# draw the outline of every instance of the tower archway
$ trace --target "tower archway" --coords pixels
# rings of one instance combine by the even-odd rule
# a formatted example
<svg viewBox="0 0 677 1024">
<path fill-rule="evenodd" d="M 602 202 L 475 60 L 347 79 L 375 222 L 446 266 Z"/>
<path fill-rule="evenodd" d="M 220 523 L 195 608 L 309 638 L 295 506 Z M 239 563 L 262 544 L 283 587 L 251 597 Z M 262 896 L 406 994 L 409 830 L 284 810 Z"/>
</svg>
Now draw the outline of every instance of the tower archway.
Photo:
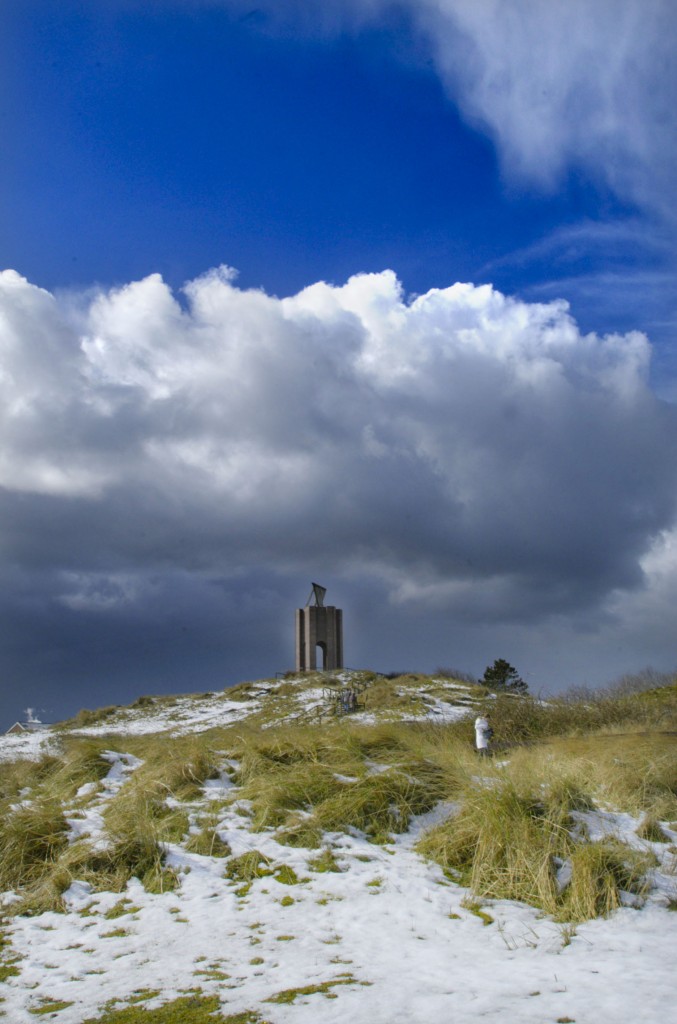
<svg viewBox="0 0 677 1024">
<path fill-rule="evenodd" d="M 324 606 L 325 587 L 313 583 L 311 593 L 305 606 L 296 610 L 296 671 L 321 670 L 332 670 L 343 667 L 342 610 L 333 606 Z"/>
</svg>

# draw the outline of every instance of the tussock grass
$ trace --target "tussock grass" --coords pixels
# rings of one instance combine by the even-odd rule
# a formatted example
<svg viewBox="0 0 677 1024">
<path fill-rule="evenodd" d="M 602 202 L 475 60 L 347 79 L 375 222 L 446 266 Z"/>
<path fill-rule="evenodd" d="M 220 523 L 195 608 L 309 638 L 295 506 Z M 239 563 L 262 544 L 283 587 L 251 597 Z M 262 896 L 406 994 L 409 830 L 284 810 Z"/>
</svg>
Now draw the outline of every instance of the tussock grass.
<svg viewBox="0 0 677 1024">
<path fill-rule="evenodd" d="M 61 733 L 62 756 L 0 766 L 0 888 L 18 890 L 22 900 L 11 909 L 28 914 L 62 907 L 62 894 L 75 878 L 91 882 L 95 889 L 120 892 L 135 875 L 153 892 L 173 888 L 178 880 L 164 865 L 165 843 L 181 843 L 198 855 L 229 857 L 230 849 L 218 839 L 218 805 L 205 802 L 204 782 L 218 775 L 228 757 L 237 761 L 238 799 L 249 801 L 252 829 L 275 829 L 275 838 L 288 845 L 320 850 L 313 870 L 333 870 L 325 833 L 357 830 L 381 843 L 408 829 L 412 815 L 424 813 L 442 800 L 453 800 L 460 812 L 424 837 L 419 848 L 474 891 L 475 898 L 506 897 L 527 901 L 563 920 L 576 920 L 617 907 L 621 890 L 640 891 L 648 861 L 616 843 L 586 843 L 572 826 L 571 813 L 596 807 L 628 811 L 643 819 L 637 834 L 652 843 L 666 838 L 661 823 L 677 821 L 677 765 L 673 749 L 677 722 L 677 685 L 641 692 L 579 696 L 543 702 L 511 695 L 488 696 L 481 686 L 472 689 L 479 706 L 491 707 L 496 749 L 506 751 L 502 761 L 476 758 L 471 718 L 447 725 L 397 722 L 366 726 L 350 720 L 262 728 L 255 722 L 178 737 L 163 735 L 92 739 Z M 100 755 L 108 747 L 135 754 L 143 761 L 105 807 L 106 849 L 94 849 L 85 838 L 68 845 L 64 809 L 79 806 L 96 796 L 94 786 L 77 796 L 85 783 L 99 783 L 111 766 Z M 372 706 L 403 708 L 427 678 L 410 675 L 390 681 L 367 672 Z M 226 874 L 246 888 L 254 878 L 274 872 L 269 862 L 256 851 L 227 861 Z M 288 680 L 289 697 L 270 685 L 271 708 L 281 709 L 307 689 L 326 683 L 326 677 L 312 675 L 300 681 Z M 266 690 L 264 684 L 243 684 L 241 697 Z M 570 882 L 562 886 L 561 864 L 570 868 Z M 188 811 L 201 830 L 189 832 Z"/>
<path fill-rule="evenodd" d="M 376 842 L 387 842 L 393 833 L 406 832 L 412 815 L 430 810 L 444 794 L 443 775 L 432 766 L 417 766 L 417 774 L 413 776 L 410 769 L 390 768 L 383 772 L 363 778 L 354 784 L 343 787 L 315 807 L 314 819 L 322 829 L 330 832 L 345 831 L 357 828 Z"/>
<path fill-rule="evenodd" d="M 573 844 L 566 829 L 563 810 L 551 817 L 540 802 L 520 794 L 512 785 L 506 784 L 497 789 L 483 789 L 467 795 L 459 813 L 431 830 L 418 844 L 420 852 L 436 861 L 453 877 L 482 897 L 516 899 L 542 907 L 550 912 L 555 909 L 557 889 L 554 868 L 554 857 L 567 857 Z"/>
<path fill-rule="evenodd" d="M 148 737 L 125 738 L 125 748 L 142 759 L 143 763 L 134 773 L 132 784 L 148 791 L 154 791 L 158 797 L 172 797 L 178 800 L 189 801 L 201 798 L 203 785 L 208 779 L 217 778 L 222 755 L 213 746 L 211 733 L 199 733 L 176 737 L 167 737 L 162 734 Z"/>
<path fill-rule="evenodd" d="M 24 794 L 29 799 L 36 798 L 70 800 L 81 786 L 92 782 L 97 783 L 109 772 L 110 764 L 102 758 L 102 752 L 107 749 L 108 743 L 104 740 L 64 736 L 60 740 L 61 756 L 50 754 L 37 761 L 22 760 L 11 763 L 0 763 L 0 809 L 4 801 L 13 802 Z"/>
<path fill-rule="evenodd" d="M 606 916 L 621 905 L 621 890 L 641 896 L 646 892 L 646 873 L 656 860 L 651 855 L 632 850 L 618 840 L 608 839 L 602 842 L 579 844 L 571 852 L 571 881 L 559 898 L 553 914 L 561 920 L 581 921 L 600 916 Z"/>
<path fill-rule="evenodd" d="M 284 845 L 301 848 L 316 849 L 321 846 L 323 835 L 321 828 L 313 823 L 309 815 L 305 813 L 296 817 L 293 813 L 288 817 L 285 827 L 274 834 L 276 841 Z"/>
<path fill-rule="evenodd" d="M 58 723 L 60 729 L 79 728 L 85 728 L 94 725 L 100 724 L 115 715 L 120 709 L 120 705 L 110 705 L 94 710 L 86 709 L 82 709 L 73 717 Z"/>
<path fill-rule="evenodd" d="M 40 761 L 22 760 L 11 762 L 0 762 L 0 813 L 5 814 L 8 809 L 8 804 L 21 798 L 22 794 L 30 792 L 41 785 L 41 783 L 53 773 L 60 763 L 60 759 L 53 755 L 43 757 Z"/>
<path fill-rule="evenodd" d="M 164 851 L 158 837 L 158 831 L 151 818 L 139 818 L 129 832 L 112 834 L 110 845 L 104 849 L 94 849 L 86 839 L 65 847 L 56 861 L 42 861 L 42 872 L 35 879 L 24 879 L 21 901 L 9 908 L 13 913 L 38 914 L 49 910 L 60 911 L 64 909 L 62 894 L 76 879 L 90 883 L 96 891 L 123 892 L 131 877 L 138 877 L 147 891 L 159 893 L 174 890 L 178 883 L 176 874 L 164 866 Z"/>
<path fill-rule="evenodd" d="M 365 695 L 365 703 L 368 710 L 373 712 L 381 710 L 396 711 L 403 715 L 414 712 L 424 710 L 424 703 L 419 692 L 422 678 L 412 674 L 409 674 L 392 679 L 382 677 L 370 685 Z"/>
<path fill-rule="evenodd" d="M 644 817 L 636 831 L 639 837 L 652 842 L 669 843 L 668 837 L 655 817 L 648 815 Z"/>
<path fill-rule="evenodd" d="M 190 835 L 185 845 L 186 850 L 200 855 L 220 858 L 230 856 L 231 850 L 227 842 L 221 839 L 216 829 L 212 827 L 205 827 L 199 831 Z"/>
<path fill-rule="evenodd" d="M 105 849 L 96 849 L 85 839 L 69 844 L 64 806 L 72 806 L 73 799 L 84 783 L 100 781 L 110 769 L 110 763 L 100 756 L 109 741 L 65 737 L 63 757 L 45 759 L 26 771 L 17 771 L 9 781 L 8 789 L 15 790 L 18 784 L 31 792 L 25 805 L 11 805 L 6 800 L 0 820 L 0 890 L 16 890 L 21 898 L 10 907 L 13 913 L 36 914 L 49 910 L 64 910 L 62 894 L 76 878 L 90 882 L 96 890 L 122 891 L 131 877 L 138 877 L 149 891 L 162 892 L 176 888 L 178 877 L 164 866 L 164 843 L 180 841 L 188 830 L 188 817 L 184 809 L 167 806 L 168 779 L 181 791 L 193 791 L 201 774 L 214 769 L 206 754 L 201 760 L 171 757 L 158 778 L 148 769 L 138 778 L 134 774 L 107 807 L 104 815 L 108 844 Z"/>
<path fill-rule="evenodd" d="M 322 832 L 359 829 L 378 841 L 386 841 L 392 833 L 405 831 L 412 815 L 431 809 L 437 801 L 447 795 L 451 774 L 448 769 L 420 751 L 424 733 L 404 730 L 396 725 L 364 727 L 346 725 L 329 730 L 316 726 L 240 738 L 242 796 L 252 802 L 254 828 L 276 827 L 279 841 L 292 845 L 319 846 Z"/>
<path fill-rule="evenodd" d="M 270 859 L 257 850 L 252 850 L 229 860 L 226 867 L 225 875 L 234 881 L 246 883 L 250 883 L 253 879 L 273 875 Z"/>
<path fill-rule="evenodd" d="M 128 808 L 121 814 L 114 804 L 111 809 L 114 813 L 107 817 L 108 833 L 112 843 L 98 858 L 103 870 L 95 863 L 91 866 L 97 868 L 94 873 L 99 875 L 104 874 L 108 881 L 107 887 L 115 891 L 122 891 L 131 877 L 138 877 L 148 892 L 166 892 L 176 888 L 178 880 L 174 872 L 163 866 L 164 851 L 162 846 L 163 836 L 167 834 L 167 819 L 163 822 L 155 817 L 152 812 L 146 814 L 149 805 L 138 804 L 139 812 L 135 818 L 128 817 Z M 187 818 L 180 823 L 187 827 Z M 176 827 L 174 820 L 171 827 Z"/>
<path fill-rule="evenodd" d="M 102 757 L 103 751 L 107 749 L 107 743 L 101 740 L 80 739 L 74 740 L 69 738 L 64 744 L 64 755 L 45 777 L 42 787 L 56 798 L 67 801 L 73 798 L 81 787 L 89 783 L 98 783 L 106 776 L 112 765 Z"/>
<path fill-rule="evenodd" d="M 254 811 L 253 827 L 257 829 L 269 826 L 277 827 L 286 824 L 290 811 L 308 808 L 327 798 L 338 785 L 330 767 L 317 762 L 301 762 L 289 765 L 264 763 L 258 765 L 258 772 L 254 772 L 251 765 L 246 766 L 251 779 L 243 788 L 242 797 L 251 800 Z"/>
<path fill-rule="evenodd" d="M 67 844 L 67 823 L 64 817 L 61 802 L 55 799 L 43 798 L 25 806 L 19 806 L 0 817 L 0 890 L 16 890 L 39 882 L 48 874 Z"/>
<path fill-rule="evenodd" d="M 556 737 L 569 736 L 583 736 L 598 732 L 639 730 L 643 729 L 677 731 L 677 684 L 649 691 L 621 693 L 602 691 L 595 693 L 575 691 L 561 697 L 550 697 L 544 702 L 530 695 L 495 694 L 479 703 L 478 708 L 491 713 L 494 730 L 494 744 L 498 749 L 537 742 Z M 470 718 L 454 727 L 459 733 L 471 740 L 472 722 Z"/>
<path fill-rule="evenodd" d="M 621 891 L 642 895 L 646 873 L 654 861 L 650 853 L 641 854 L 612 839 L 594 843 L 575 840 L 571 812 L 600 807 L 646 815 L 638 834 L 651 841 L 666 840 L 660 824 L 675 815 L 677 760 L 674 755 L 674 735 L 655 729 L 671 711 L 673 696 L 645 694 L 622 697 L 620 712 L 607 697 L 592 708 L 562 701 L 553 707 L 536 707 L 535 702 L 498 699 L 492 703 L 492 718 L 498 734 L 522 738 L 522 745 L 510 748 L 509 761 L 497 768 L 490 762 L 476 763 L 474 778 L 468 771 L 467 759 L 456 762 L 462 791 L 460 813 L 427 833 L 418 848 L 481 897 L 518 899 L 539 907 L 560 920 L 578 921 L 610 912 L 621 904 Z M 569 882 L 559 885 L 556 867 L 564 864 L 569 868 Z M 631 706 L 636 712 L 635 718 L 626 717 Z M 507 708 L 504 718 L 497 709 Z M 552 735 L 559 729 L 566 735 Z"/>
<path fill-rule="evenodd" d="M 594 789 L 594 778 L 558 764 L 550 776 L 530 770 L 528 753 L 522 760 L 500 776 L 490 770 L 465 793 L 459 812 L 429 831 L 418 843 L 419 851 L 439 863 L 452 878 L 470 887 L 477 897 L 515 899 L 543 909 L 557 920 L 579 921 L 610 912 L 621 904 L 621 890 L 643 895 L 645 874 L 656 860 L 650 854 L 638 852 L 613 839 L 590 844 L 576 839 L 571 812 L 592 807 L 590 792 Z M 560 886 L 556 868 L 565 864 L 570 868 L 568 882 Z"/>
<path fill-rule="evenodd" d="M 536 747 L 521 748 L 512 752 L 508 772 L 512 778 L 538 777 L 547 786 L 556 788 L 566 779 L 568 785 L 577 787 L 585 800 L 630 812 L 637 815 L 644 813 L 661 820 L 668 820 L 677 814 L 677 759 L 674 753 L 675 735 L 635 731 L 625 734 L 615 733 L 578 737 L 555 738 Z"/>
</svg>

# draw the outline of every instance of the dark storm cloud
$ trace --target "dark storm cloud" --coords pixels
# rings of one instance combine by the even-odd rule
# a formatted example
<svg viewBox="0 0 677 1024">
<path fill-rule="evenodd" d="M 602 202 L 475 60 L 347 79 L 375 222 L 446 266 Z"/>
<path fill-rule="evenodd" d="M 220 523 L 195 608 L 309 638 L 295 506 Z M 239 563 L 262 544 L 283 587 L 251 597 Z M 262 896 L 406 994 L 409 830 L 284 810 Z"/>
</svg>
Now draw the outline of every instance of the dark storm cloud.
<svg viewBox="0 0 677 1024">
<path fill-rule="evenodd" d="M 455 285 L 406 302 L 392 273 L 356 276 L 340 289 L 320 283 L 287 300 L 236 288 L 229 272 L 219 270 L 188 284 L 182 306 L 158 276 L 75 301 L 61 302 L 9 271 L 2 276 L 2 438 L 0 500 L 6 615 L 15 625 L 7 656 L 17 666 L 33 632 L 44 649 L 38 661 L 49 672 L 49 651 L 73 673 L 82 650 L 90 666 L 115 673 L 125 662 L 179 669 L 196 645 L 207 663 L 218 648 L 236 665 L 253 642 L 247 625 L 264 588 L 266 615 L 279 602 L 298 602 L 309 577 L 325 573 L 345 588 L 385 595 L 402 619 L 429 607 L 467 623 L 534 623 L 555 615 L 599 615 L 612 593 L 644 587 L 644 560 L 675 517 L 676 412 L 653 396 L 646 383 L 649 347 L 643 335 L 581 336 L 562 302 L 539 306 L 508 299 L 486 286 Z"/>
<path fill-rule="evenodd" d="M 415 599 L 431 587 L 452 606 L 458 581 L 492 580 L 510 586 L 513 614 L 533 615 L 532 588 L 547 593 L 549 609 L 595 602 L 611 589 L 639 583 L 639 560 L 654 535 L 671 522 L 674 504 L 673 411 L 656 400 L 645 385 L 648 345 L 641 335 L 581 338 L 562 304 L 538 306 L 507 300 L 487 287 L 455 286 L 404 304 L 392 274 L 358 276 L 341 289 L 318 285 L 285 301 L 236 288 L 225 274 L 212 274 L 188 285 L 189 310 L 182 310 L 157 276 L 95 298 L 80 324 L 68 330 L 55 303 L 46 303 L 43 292 L 11 277 L 6 306 L 21 304 L 24 319 L 8 318 L 5 348 L 4 538 L 8 558 L 60 572 L 97 573 L 171 569 L 227 571 L 265 565 L 305 569 L 333 561 L 385 580 L 397 599 Z M 120 592 L 119 601 L 134 603 L 136 594 Z"/>
</svg>

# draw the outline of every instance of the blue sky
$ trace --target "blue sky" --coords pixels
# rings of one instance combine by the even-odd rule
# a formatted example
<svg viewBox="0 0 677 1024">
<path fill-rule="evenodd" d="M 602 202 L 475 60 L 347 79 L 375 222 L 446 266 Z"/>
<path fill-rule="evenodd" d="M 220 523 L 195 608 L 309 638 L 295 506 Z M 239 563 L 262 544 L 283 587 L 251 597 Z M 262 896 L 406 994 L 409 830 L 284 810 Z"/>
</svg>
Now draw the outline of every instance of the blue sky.
<svg viewBox="0 0 677 1024">
<path fill-rule="evenodd" d="M 294 0 L 24 1 L 0 13 L 0 109 L 4 154 L 0 166 L 0 266 L 7 269 L 4 296 L 5 432 L 2 485 L 4 601 L 10 632 L 2 652 L 5 676 L 26 682 L 26 699 L 58 717 L 58 707 L 127 699 L 144 689 L 200 689 L 289 667 L 288 611 L 305 598 L 307 578 L 325 574 L 353 627 L 347 660 L 387 669 L 452 664 L 478 673 L 497 656 L 509 657 L 543 689 L 603 680 L 652 662 L 666 669 L 675 663 L 670 620 L 661 613 L 674 588 L 675 443 L 675 17 L 670 3 L 494 0 L 330 0 L 319 10 Z M 253 639 L 249 623 L 253 613 L 270 618 L 271 635 Z M 286 376 L 290 365 L 308 376 L 305 392 Z M 257 514 L 275 496 L 281 518 Z M 283 480 L 304 496 L 288 506 Z M 237 269 L 238 277 L 207 273 L 222 264 Z M 331 499 L 325 535 L 317 524 Z M 456 281 L 475 288 L 449 293 Z"/>
<path fill-rule="evenodd" d="M 286 295 L 319 278 L 339 283 L 355 272 L 394 268 L 409 291 L 418 292 L 456 280 L 488 281 L 513 294 L 553 298 L 562 277 L 583 329 L 656 328 L 670 309 L 667 295 L 646 297 L 646 288 L 626 283 L 629 275 L 659 274 L 671 267 L 660 236 L 647 241 L 650 224 L 631 196 L 616 195 L 604 179 L 564 165 L 556 181 L 523 180 L 507 171 L 488 134 L 475 129 L 452 102 L 408 10 L 385 9 L 382 17 L 359 29 L 319 33 L 306 24 L 280 30 L 272 12 L 253 6 L 183 3 L 147 4 L 28 1 L 5 12 L 3 65 L 6 78 L 4 112 L 9 151 L 2 168 L 3 255 L 34 281 L 51 288 L 117 283 L 158 270 L 174 287 L 224 260 L 239 269 L 241 283 Z M 587 296 L 586 280 L 609 276 L 616 300 L 601 312 Z"/>
</svg>

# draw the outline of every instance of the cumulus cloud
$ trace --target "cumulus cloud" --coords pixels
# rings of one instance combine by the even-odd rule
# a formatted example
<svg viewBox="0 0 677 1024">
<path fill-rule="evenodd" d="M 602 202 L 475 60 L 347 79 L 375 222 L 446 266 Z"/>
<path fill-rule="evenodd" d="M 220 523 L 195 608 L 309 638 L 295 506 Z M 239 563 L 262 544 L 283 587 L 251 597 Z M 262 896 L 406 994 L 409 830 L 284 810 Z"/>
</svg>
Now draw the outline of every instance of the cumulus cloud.
<svg viewBox="0 0 677 1024">
<path fill-rule="evenodd" d="M 237 287 L 232 272 L 222 268 L 191 282 L 177 298 L 158 275 L 89 297 L 74 318 L 71 308 L 9 271 L 0 278 L 2 308 L 3 490 L 5 529 L 15 555 L 69 575 L 63 599 L 72 609 L 89 601 L 101 609 L 131 602 L 137 592 L 124 573 L 173 569 L 231 573 L 256 566 L 307 572 L 317 565 L 378 579 L 397 602 L 440 602 L 466 615 L 522 617 L 596 604 L 611 590 L 641 584 L 641 561 L 657 533 L 671 525 L 675 508 L 675 412 L 654 398 L 646 383 L 650 348 L 644 335 L 581 336 L 564 303 L 526 304 L 486 287 L 457 284 L 406 301 L 393 272 L 355 276 L 340 288 L 320 282 L 285 300 Z"/>
<path fill-rule="evenodd" d="M 283 614 L 304 599 L 309 578 L 330 582 L 352 621 L 351 662 L 420 663 L 454 631 L 456 658 L 483 658 L 489 633 L 502 641 L 501 655 L 516 658 L 518 638 L 555 635 L 609 636 L 646 617 L 675 586 L 674 539 L 677 484 L 677 410 L 656 398 L 646 382 L 651 348 L 643 334 L 582 335 L 563 302 L 525 303 L 484 286 L 457 283 L 407 300 L 393 272 L 357 275 L 340 288 L 320 282 L 286 299 L 238 288 L 232 271 L 222 268 L 190 282 L 176 295 L 157 274 L 118 288 L 79 295 L 51 295 L 10 270 L 0 275 L 0 512 L 4 670 L 47 678 L 116 677 L 118 699 L 155 687 L 204 688 L 196 674 L 224 669 L 248 676 L 255 651 L 259 675 L 291 662 L 291 628 Z M 34 698 L 51 707 L 49 694 L 39 691 Z"/>
</svg>

